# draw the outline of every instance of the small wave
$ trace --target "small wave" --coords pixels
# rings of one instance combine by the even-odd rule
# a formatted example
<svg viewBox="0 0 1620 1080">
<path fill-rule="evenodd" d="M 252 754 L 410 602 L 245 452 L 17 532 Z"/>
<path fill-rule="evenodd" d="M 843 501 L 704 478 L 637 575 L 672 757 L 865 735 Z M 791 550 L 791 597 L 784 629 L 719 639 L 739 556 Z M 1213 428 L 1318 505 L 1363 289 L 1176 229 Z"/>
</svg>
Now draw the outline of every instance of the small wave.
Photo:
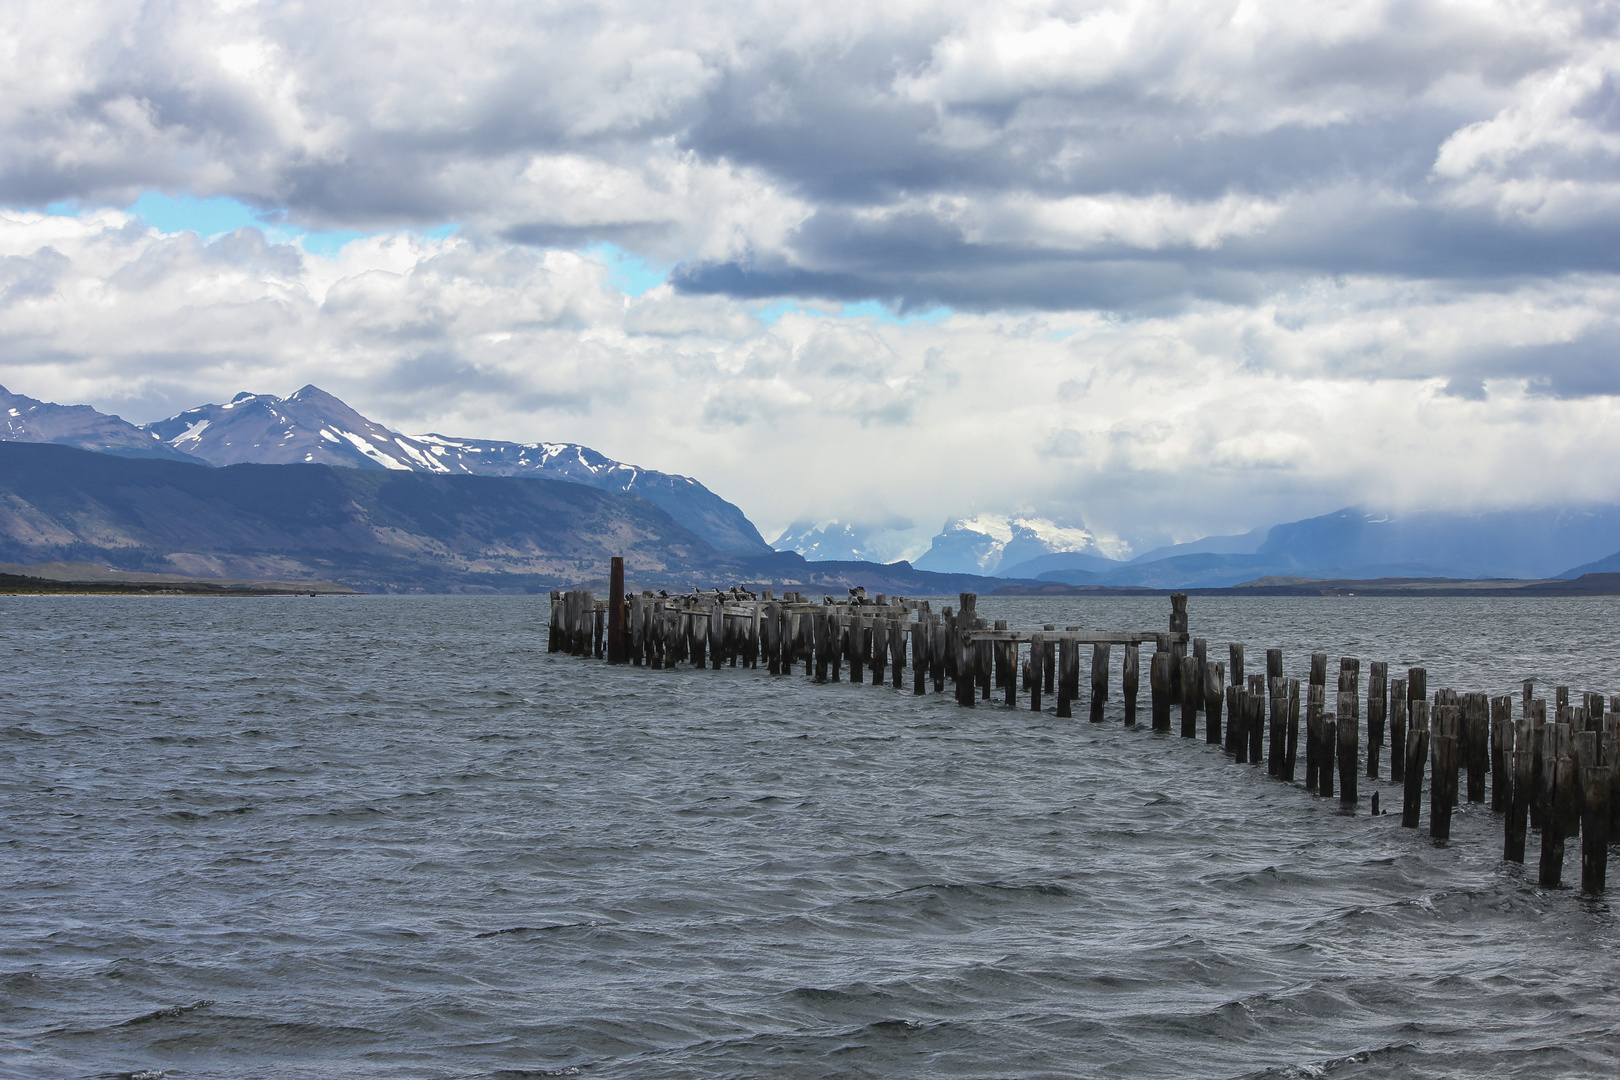
<svg viewBox="0 0 1620 1080">
<path fill-rule="evenodd" d="M 200 1000 L 188 1005 L 178 1005 L 154 1011 L 123 1022 L 115 1026 L 125 1028 L 176 1019 L 192 1012 L 205 1009 L 215 1004 L 214 1000 Z"/>
<path fill-rule="evenodd" d="M 481 932 L 474 935 L 475 939 L 493 938 L 505 935 L 529 933 L 540 933 L 566 929 L 593 928 L 599 924 L 587 921 L 565 924 L 552 924 L 540 926 L 519 926 L 489 931 Z"/>
</svg>

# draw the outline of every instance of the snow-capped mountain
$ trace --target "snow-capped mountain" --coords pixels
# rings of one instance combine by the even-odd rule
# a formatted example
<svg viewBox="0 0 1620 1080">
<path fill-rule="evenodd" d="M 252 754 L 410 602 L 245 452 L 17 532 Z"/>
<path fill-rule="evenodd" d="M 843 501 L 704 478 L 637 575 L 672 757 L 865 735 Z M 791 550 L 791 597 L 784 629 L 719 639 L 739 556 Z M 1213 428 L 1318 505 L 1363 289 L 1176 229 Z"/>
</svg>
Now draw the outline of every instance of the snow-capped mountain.
<svg viewBox="0 0 1620 1080">
<path fill-rule="evenodd" d="M 0 441 L 56 444 L 128 457 L 146 457 L 179 460 L 195 460 L 165 443 L 158 437 L 116 416 L 103 414 L 87 405 L 61 405 L 11 393 L 0 386 Z"/>
<path fill-rule="evenodd" d="M 927 549 L 927 536 L 903 521 L 875 525 L 834 519 L 819 521 L 805 519 L 792 523 L 772 544 L 777 551 L 795 551 L 809 561 L 866 561 L 885 564 L 914 558 Z"/>
<path fill-rule="evenodd" d="M 1062 525 L 1045 518 L 988 514 L 949 520 L 940 534 L 934 537 L 929 551 L 915 561 L 916 568 L 940 572 L 993 574 L 1005 567 L 1013 567 L 1040 556 L 1063 552 L 1095 560 L 1097 568 L 1117 566 L 1118 560 L 1129 556 L 1129 546 L 1121 541 L 1099 538 L 1086 528 Z"/>
<path fill-rule="evenodd" d="M 494 476 L 537 476 L 637 495 L 657 505 L 720 551 L 758 553 L 772 551 L 739 508 L 715 495 L 696 480 L 619 463 L 585 446 L 567 443 L 518 443 L 429 435 L 407 436 L 369 420 L 336 397 L 310 385 L 285 398 L 244 393 L 225 403 L 202 406 L 145 427 L 168 447 L 219 466 L 247 462 L 270 464 L 309 463 L 371 469 Z"/>
</svg>

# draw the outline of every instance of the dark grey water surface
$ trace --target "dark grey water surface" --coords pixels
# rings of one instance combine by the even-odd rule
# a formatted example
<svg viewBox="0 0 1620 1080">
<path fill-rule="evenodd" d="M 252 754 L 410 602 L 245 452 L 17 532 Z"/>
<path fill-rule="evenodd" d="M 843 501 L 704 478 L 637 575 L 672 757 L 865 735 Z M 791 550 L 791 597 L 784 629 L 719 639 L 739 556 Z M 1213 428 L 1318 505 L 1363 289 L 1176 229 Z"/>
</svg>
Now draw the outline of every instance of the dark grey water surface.
<svg viewBox="0 0 1620 1080">
<path fill-rule="evenodd" d="M 1355 816 L 1192 740 L 1032 713 L 748 671 L 618 669 L 545 654 L 543 598 L 3 598 L 0 620 L 0 1075 L 226 1077 L 1483 1077 L 1612 1076 L 1620 1064 L 1620 932 L 1608 902 L 1548 890 L 1500 859 L 1500 819 L 1465 806 L 1447 847 L 1365 810 Z M 1619 604 L 1611 600 L 1193 599 L 1192 630 L 1214 642 L 1285 647 L 1289 674 L 1303 674 L 1309 650 L 1429 666 L 1431 687 L 1512 692 L 1524 676 L 1620 693 Z M 1163 626 L 1165 601 L 982 600 L 981 613 L 1020 625 Z"/>
</svg>

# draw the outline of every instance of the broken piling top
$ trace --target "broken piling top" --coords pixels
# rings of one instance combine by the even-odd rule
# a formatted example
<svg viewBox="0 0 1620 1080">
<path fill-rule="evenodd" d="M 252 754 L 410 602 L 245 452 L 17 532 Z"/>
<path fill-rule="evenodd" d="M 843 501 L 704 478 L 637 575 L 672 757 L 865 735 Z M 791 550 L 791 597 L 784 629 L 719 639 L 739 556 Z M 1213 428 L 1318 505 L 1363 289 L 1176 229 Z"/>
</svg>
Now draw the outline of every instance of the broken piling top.
<svg viewBox="0 0 1620 1080">
<path fill-rule="evenodd" d="M 1188 624 L 1187 603 L 1188 597 L 1186 593 L 1177 592 L 1171 594 L 1171 601 L 1170 632 L 1184 634 L 1188 632 Z"/>
</svg>

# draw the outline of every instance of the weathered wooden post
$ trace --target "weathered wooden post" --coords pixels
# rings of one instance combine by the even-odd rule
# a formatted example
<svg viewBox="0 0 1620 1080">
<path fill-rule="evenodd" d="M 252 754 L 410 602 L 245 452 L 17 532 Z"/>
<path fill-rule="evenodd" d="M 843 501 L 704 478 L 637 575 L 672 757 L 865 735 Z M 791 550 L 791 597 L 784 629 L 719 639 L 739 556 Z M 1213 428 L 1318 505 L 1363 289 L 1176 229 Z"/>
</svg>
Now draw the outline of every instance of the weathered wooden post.
<svg viewBox="0 0 1620 1080">
<path fill-rule="evenodd" d="M 967 636 L 976 628 L 976 593 L 960 593 L 957 615 L 956 650 L 957 682 L 957 704 L 967 707 L 974 707 L 977 699 L 977 647 Z"/>
<path fill-rule="evenodd" d="M 1403 827 L 1414 828 L 1418 827 L 1421 804 L 1424 764 L 1428 760 L 1430 736 L 1427 700 L 1411 702 L 1411 707 L 1404 765 L 1404 778 Z"/>
<path fill-rule="evenodd" d="M 1367 713 L 1368 734 L 1366 776 L 1376 779 L 1379 775 L 1379 761 L 1385 741 L 1385 736 L 1388 700 L 1387 694 L 1388 672 L 1388 662 L 1373 660 L 1369 677 Z"/>
<path fill-rule="evenodd" d="M 1168 731 L 1170 727 L 1170 668 L 1169 635 L 1159 635 L 1150 665 L 1151 725 L 1153 731 Z"/>
<path fill-rule="evenodd" d="M 1244 670 L 1244 645 L 1240 643 L 1229 643 L 1230 686 L 1242 687 L 1246 685 Z"/>
<path fill-rule="evenodd" d="M 1194 656 L 1184 656 L 1181 660 L 1183 696 L 1182 694 L 1180 734 L 1182 738 L 1194 738 L 1197 733 L 1197 709 L 1204 696 L 1202 683 L 1200 677 L 1198 659 Z"/>
<path fill-rule="evenodd" d="M 1399 783 L 1405 780 L 1405 746 L 1408 724 L 1408 703 L 1406 695 L 1406 678 L 1397 678 L 1390 681 L 1389 701 L 1390 763 L 1391 780 Z"/>
<path fill-rule="evenodd" d="M 1481 693 L 1469 693 L 1464 695 L 1462 703 L 1466 746 L 1467 790 L 1467 801 L 1471 803 L 1484 803 L 1486 794 L 1486 777 L 1490 759 L 1488 697 Z"/>
<path fill-rule="evenodd" d="M 1424 701 L 1428 700 L 1426 684 L 1426 669 L 1421 667 L 1408 667 L 1408 702 Z"/>
<path fill-rule="evenodd" d="M 1305 784 L 1307 791 L 1318 791 L 1320 782 L 1321 754 L 1321 724 L 1326 714 L 1325 701 L 1325 687 L 1327 664 L 1327 655 L 1321 652 L 1311 653 L 1306 699 L 1305 739 L 1306 745 Z"/>
<path fill-rule="evenodd" d="M 827 630 L 827 658 L 830 669 L 829 678 L 832 683 L 841 682 L 841 666 L 846 649 L 844 640 L 847 634 L 846 621 L 848 617 L 833 611 L 827 611 L 825 615 Z"/>
<path fill-rule="evenodd" d="M 930 647 L 930 675 L 935 693 L 943 693 L 946 679 L 946 668 L 949 658 L 947 621 L 945 616 L 950 613 L 947 607 L 943 615 L 931 619 L 928 630 Z"/>
<path fill-rule="evenodd" d="M 1491 722 L 1491 808 L 1493 812 L 1506 812 L 1510 801 L 1513 733 L 1511 709 L 1511 695 L 1500 695 L 1490 698 Z"/>
<path fill-rule="evenodd" d="M 1561 887 L 1566 837 L 1570 819 L 1575 816 L 1574 796 L 1573 758 L 1560 752 L 1562 742 L 1556 730 L 1564 725 L 1555 723 L 1545 725 L 1543 755 L 1547 806 L 1543 818 L 1538 883 L 1545 888 Z"/>
<path fill-rule="evenodd" d="M 1307 687 L 1305 732 L 1306 752 L 1305 785 L 1307 791 L 1319 791 L 1322 766 L 1322 727 L 1325 717 L 1325 685 L 1312 681 Z"/>
<path fill-rule="evenodd" d="M 1029 666 L 1029 685 L 1031 704 L 1031 711 L 1040 712 L 1042 708 L 1042 699 L 1045 640 L 1044 633 L 1038 632 L 1031 635 Z"/>
<path fill-rule="evenodd" d="M 992 642 L 987 639 L 975 640 L 974 647 L 975 653 L 974 662 L 976 670 L 977 684 L 982 700 L 990 700 L 992 692 Z M 985 626 L 985 620 L 979 620 L 976 624 L 976 629 L 983 630 Z"/>
<path fill-rule="evenodd" d="M 1137 702 L 1139 687 L 1139 645 L 1133 641 L 1124 645 L 1122 665 L 1122 693 L 1124 708 L 1124 726 L 1134 726 L 1136 722 Z"/>
<path fill-rule="evenodd" d="M 1233 755 L 1235 763 L 1242 764 L 1247 762 L 1248 756 L 1249 739 L 1247 729 L 1249 710 L 1246 687 L 1234 684 L 1229 686 L 1226 692 L 1228 712 L 1228 724 L 1227 729 L 1228 747 Z"/>
<path fill-rule="evenodd" d="M 1460 724 L 1459 707 L 1451 705 L 1441 705 L 1436 711 L 1434 730 L 1431 740 L 1431 775 L 1430 779 L 1431 809 L 1430 836 L 1435 839 L 1448 841 L 1453 806 L 1452 789 L 1457 773 L 1456 753 Z"/>
<path fill-rule="evenodd" d="M 1354 691 L 1338 694 L 1337 743 L 1341 805 L 1352 807 L 1357 803 L 1357 771 L 1360 733 L 1357 712 L 1358 700 Z"/>
<path fill-rule="evenodd" d="M 610 560 L 610 584 L 609 589 L 606 662 L 610 664 L 623 664 L 628 661 L 627 650 L 625 610 L 625 566 L 623 556 L 613 556 Z"/>
<path fill-rule="evenodd" d="M 1207 638 L 1195 638 L 1192 642 L 1192 654 L 1197 663 L 1197 672 L 1192 692 L 1195 697 L 1195 709 L 1201 711 L 1207 709 L 1207 695 L 1204 690 L 1207 685 L 1208 653 Z"/>
<path fill-rule="evenodd" d="M 1278 679 L 1283 678 L 1283 651 L 1279 648 L 1267 648 L 1266 653 L 1266 684 L 1269 690 L 1272 679 Z"/>
<path fill-rule="evenodd" d="M 1514 732 L 1513 750 L 1510 756 L 1512 765 L 1511 785 L 1505 823 L 1504 860 L 1524 864 L 1528 816 L 1533 794 L 1533 773 L 1534 753 L 1529 744 L 1529 718 L 1522 718 Z"/>
<path fill-rule="evenodd" d="M 871 674 L 871 684 L 875 687 L 882 687 L 885 683 L 886 654 L 888 650 L 886 620 L 880 612 L 874 612 L 870 619 L 868 637 L 868 668 Z"/>
<path fill-rule="evenodd" d="M 1204 664 L 1204 687 L 1206 730 L 1206 744 L 1219 746 L 1222 742 L 1222 715 L 1224 700 L 1225 662 L 1216 662 Z"/>
<path fill-rule="evenodd" d="M 1108 694 L 1108 671 L 1110 659 L 1110 644 L 1104 642 L 1094 643 L 1091 667 L 1091 685 L 1090 720 L 1095 723 L 1104 721 L 1104 707 Z"/>
<path fill-rule="evenodd" d="M 1287 746 L 1287 721 L 1288 705 L 1286 680 L 1280 676 L 1268 677 L 1268 689 L 1270 700 L 1268 763 L 1268 775 L 1278 779 L 1283 779 Z"/>
<path fill-rule="evenodd" d="M 1592 894 L 1605 892 L 1607 854 L 1610 831 L 1610 791 L 1615 768 L 1605 765 L 1590 765 L 1583 767 L 1581 784 L 1583 803 L 1581 830 L 1582 834 L 1582 891 Z"/>
<path fill-rule="evenodd" d="M 1059 670 L 1057 682 L 1057 695 L 1056 718 L 1072 718 L 1072 686 L 1078 683 L 1078 652 L 1077 643 L 1072 637 L 1064 636 L 1059 641 Z"/>
<path fill-rule="evenodd" d="M 1282 779 L 1291 784 L 1295 779 L 1301 715 L 1300 682 L 1297 678 L 1287 679 L 1288 691 L 1288 711 L 1286 745 Z"/>
<path fill-rule="evenodd" d="M 1245 699 L 1248 707 L 1248 715 L 1246 719 L 1246 729 L 1249 739 L 1249 763 L 1256 766 L 1261 764 L 1266 727 L 1267 690 L 1265 675 L 1255 674 L 1248 677 L 1248 692 Z"/>
<path fill-rule="evenodd" d="M 1334 773 L 1338 742 L 1338 716 L 1332 713 L 1324 713 L 1319 729 L 1318 762 L 1317 776 L 1318 782 L 1317 793 L 1324 797 L 1331 797 L 1334 792 Z"/>
<path fill-rule="evenodd" d="M 919 618 L 911 623 L 908 629 L 912 654 L 913 684 L 913 696 L 924 696 L 927 691 L 927 678 L 931 661 L 928 650 L 929 628 L 927 619 L 919 614 Z"/>
<path fill-rule="evenodd" d="M 1057 639 L 1055 635 L 1056 625 L 1048 624 L 1043 627 L 1044 632 L 1052 636 L 1047 637 L 1044 644 L 1043 661 L 1043 674 L 1045 693 L 1050 694 L 1056 694 L 1056 657 Z"/>
<path fill-rule="evenodd" d="M 1180 704 L 1183 698 L 1182 675 L 1182 667 L 1181 660 L 1185 653 L 1185 640 L 1180 635 L 1188 634 L 1187 593 L 1173 593 L 1170 598 L 1172 610 L 1169 621 L 1169 629 L 1172 636 L 1171 647 L 1171 662 L 1169 693 L 1169 703 Z"/>
<path fill-rule="evenodd" d="M 1532 760 L 1532 777 L 1529 815 L 1532 827 L 1541 830 L 1550 811 L 1550 801 L 1555 765 L 1547 761 L 1545 754 L 1546 738 L 1546 703 L 1544 699 L 1535 699 L 1530 702 L 1529 714 Z"/>
</svg>

